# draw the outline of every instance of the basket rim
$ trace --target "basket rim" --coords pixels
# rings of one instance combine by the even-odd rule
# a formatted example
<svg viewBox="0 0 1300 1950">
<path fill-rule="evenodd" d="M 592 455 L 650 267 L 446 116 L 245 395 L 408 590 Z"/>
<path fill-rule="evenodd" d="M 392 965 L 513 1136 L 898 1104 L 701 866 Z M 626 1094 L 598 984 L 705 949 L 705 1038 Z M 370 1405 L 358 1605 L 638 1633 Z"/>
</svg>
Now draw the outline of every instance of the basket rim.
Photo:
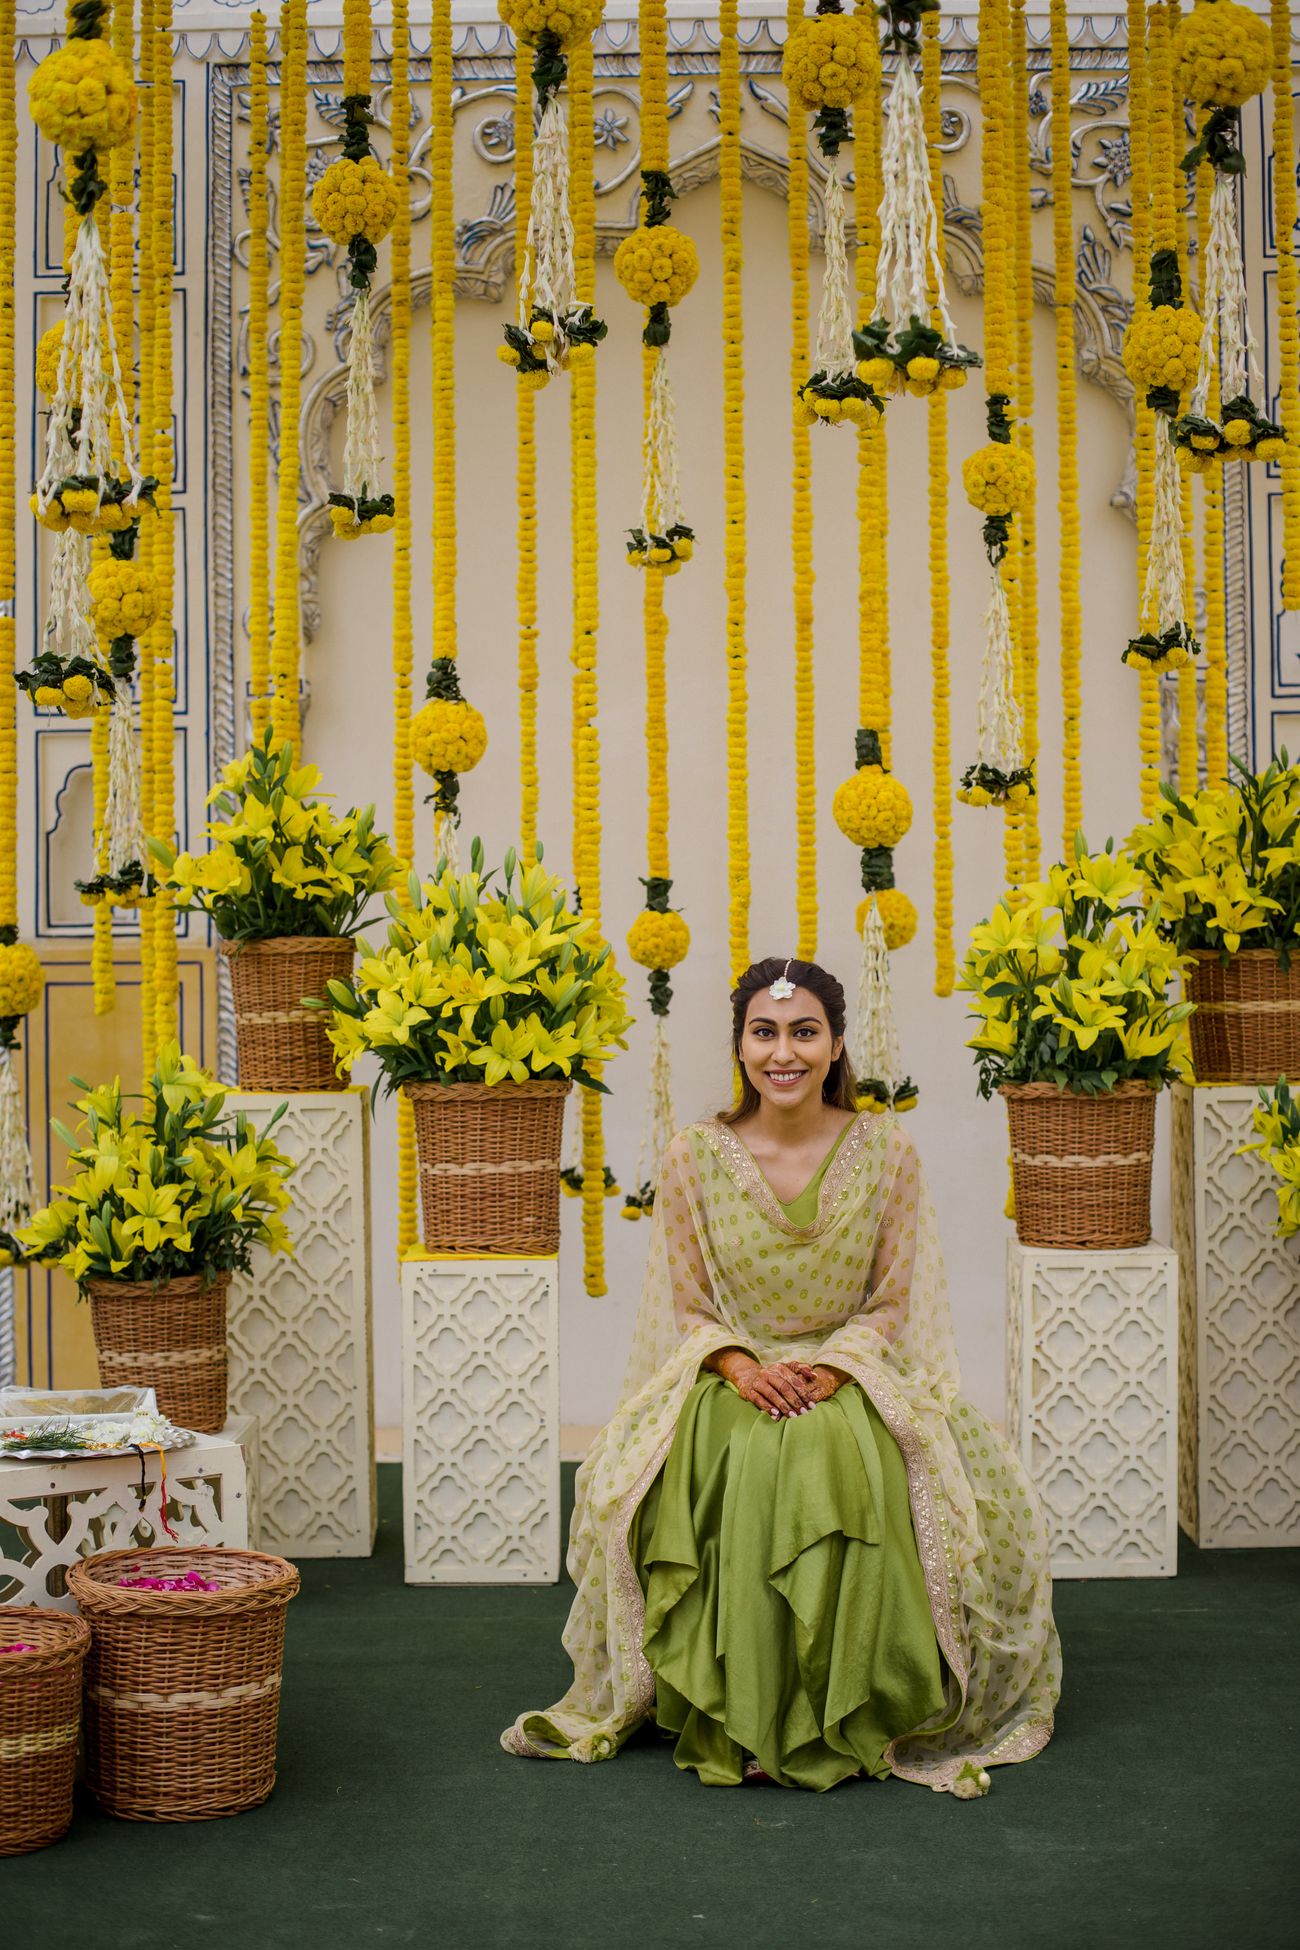
<svg viewBox="0 0 1300 1950">
<path fill-rule="evenodd" d="M 1291 969 L 1282 971 L 1280 967 L 1280 950 L 1266 948 L 1244 948 L 1224 954 L 1221 950 L 1213 948 L 1196 948 L 1184 951 L 1195 962 L 1212 962 L 1217 966 L 1224 968 L 1230 967 L 1234 962 L 1265 959 L 1277 964 L 1280 971 L 1287 977 L 1300 972 L 1300 965 L 1293 954 Z"/>
<path fill-rule="evenodd" d="M 6 1606 L 2 1612 L 5 1625 L 23 1626 L 56 1633 L 54 1642 L 23 1653 L 6 1652 L 0 1659 L 0 1684 L 8 1673 L 32 1673 L 48 1662 L 66 1660 L 70 1652 L 84 1654 L 89 1651 L 91 1643 L 90 1629 L 85 1620 L 77 1615 L 31 1606 Z M 25 1633 L 19 1629 L 14 1636 L 21 1640 Z"/>
<path fill-rule="evenodd" d="M 156 1617 L 228 1613 L 282 1599 L 287 1602 L 300 1588 L 298 1567 L 277 1555 L 218 1546 L 181 1546 L 146 1546 L 88 1555 L 67 1568 L 67 1585 L 84 1613 L 137 1612 Z M 185 1560 L 185 1568 L 197 1568 L 189 1560 L 211 1561 L 213 1570 L 243 1566 L 266 1567 L 265 1572 L 216 1591 L 165 1591 L 119 1585 L 115 1574 L 149 1565 L 157 1575 L 169 1575 L 167 1566 Z"/>
<path fill-rule="evenodd" d="M 1042 1099 L 1051 1096 L 1068 1098 L 1074 1102 L 1098 1101 L 1107 1102 L 1121 1096 L 1133 1096 L 1146 1093 L 1157 1094 L 1163 1086 L 1152 1079 L 1132 1078 L 1121 1080 L 1109 1089 L 1095 1092 L 1074 1091 L 1045 1079 L 1024 1083 L 1004 1083 L 996 1086 L 998 1094 L 1009 1097 Z"/>
<path fill-rule="evenodd" d="M 414 1100 L 467 1101 L 481 1102 L 488 1098 L 516 1098 L 535 1095 L 566 1095 L 575 1087 L 573 1078 L 535 1078 L 523 1083 L 505 1081 L 495 1084 L 472 1082 L 441 1083 L 431 1079 L 409 1079 L 402 1082 L 401 1090 Z"/>
<path fill-rule="evenodd" d="M 240 942 L 219 937 L 218 944 L 220 952 L 229 959 L 242 958 L 250 954 L 269 954 L 347 949 L 352 956 L 356 953 L 357 939 L 354 935 L 322 935 L 306 936 L 287 935 L 252 938 Z"/>
<path fill-rule="evenodd" d="M 105 1299 L 116 1298 L 121 1299 L 145 1296 L 160 1300 L 168 1296 L 189 1299 L 222 1288 L 228 1289 L 233 1275 L 229 1270 L 215 1272 L 210 1278 L 202 1274 L 176 1275 L 161 1281 L 127 1281 L 101 1277 L 86 1280 L 83 1285 L 88 1296 Z"/>
</svg>

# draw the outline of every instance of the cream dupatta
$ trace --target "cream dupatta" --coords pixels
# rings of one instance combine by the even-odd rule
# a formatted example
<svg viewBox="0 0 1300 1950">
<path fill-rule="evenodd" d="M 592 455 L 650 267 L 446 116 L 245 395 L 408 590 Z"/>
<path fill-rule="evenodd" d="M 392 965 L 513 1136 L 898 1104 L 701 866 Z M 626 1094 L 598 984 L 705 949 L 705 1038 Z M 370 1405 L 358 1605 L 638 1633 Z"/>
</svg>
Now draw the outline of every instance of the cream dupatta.
<svg viewBox="0 0 1300 1950">
<path fill-rule="evenodd" d="M 947 1664 L 947 1702 L 939 1717 L 891 1744 L 886 1756 L 896 1775 L 947 1791 L 967 1761 L 985 1767 L 1030 1758 L 1050 1739 L 1060 1680 L 1060 1646 L 1052 1619 L 1046 1529 L 1036 1494 L 1006 1440 L 958 1394 L 957 1360 L 935 1214 L 913 1146 L 895 1116 L 863 1113 L 845 1136 L 823 1180 L 817 1215 L 808 1227 L 792 1227 L 752 1156 L 728 1126 L 711 1119 L 679 1133 L 666 1154 L 632 1349 L 619 1406 L 579 1469 L 567 1564 L 577 1590 L 563 1638 L 575 1675 L 565 1697 L 545 1711 L 525 1712 L 501 1736 L 507 1750 L 525 1756 L 593 1761 L 610 1757 L 654 1706 L 654 1677 L 641 1648 L 645 1604 L 627 1546 L 631 1519 L 668 1453 L 682 1408 L 706 1354 L 742 1345 L 762 1361 L 796 1357 L 835 1365 L 860 1383 L 896 1440 L 906 1465 L 914 1526 L 937 1638 Z"/>
</svg>

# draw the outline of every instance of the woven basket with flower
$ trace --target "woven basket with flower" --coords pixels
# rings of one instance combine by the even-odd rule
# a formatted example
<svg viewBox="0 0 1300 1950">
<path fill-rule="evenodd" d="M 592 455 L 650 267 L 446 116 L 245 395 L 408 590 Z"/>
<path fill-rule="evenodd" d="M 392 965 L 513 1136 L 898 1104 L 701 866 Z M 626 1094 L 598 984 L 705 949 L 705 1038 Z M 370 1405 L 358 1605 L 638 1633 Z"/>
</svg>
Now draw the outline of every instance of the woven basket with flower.
<svg viewBox="0 0 1300 1950">
<path fill-rule="evenodd" d="M 216 813 L 206 828 L 212 849 L 196 857 L 153 844 L 162 868 L 160 878 L 179 907 L 198 906 L 214 920 L 230 970 L 235 1009 L 241 1087 L 251 1090 L 326 1090 L 340 1087 L 322 1019 L 303 999 L 321 996 L 330 980 L 348 975 L 354 960 L 353 934 L 371 897 L 397 883 L 401 870 L 383 835 L 375 832 L 373 807 L 336 814 L 315 792 L 321 776 L 315 767 L 297 765 L 291 747 L 277 745 L 269 728 L 245 756 L 226 767 L 208 802 Z"/>
<path fill-rule="evenodd" d="M 90 1643 L 90 1633 L 83 1620 L 40 1607 L 0 1606 L 0 1857 L 30 1852 L 56 1842 L 66 1831 L 72 1818 L 74 1777 L 81 1721 L 82 1668 Z"/>
<path fill-rule="evenodd" d="M 1010 1125 L 1015 1216 L 1019 1238 L 1026 1244 L 1075 1249 L 1139 1246 L 1149 1239 L 1155 1095 L 1177 1073 L 1180 1026 L 1193 1005 L 1167 1000 L 1167 988 L 1183 961 L 1141 903 L 1142 882 L 1132 862 L 1109 849 L 1090 858 L 1080 833 L 1073 862 L 1052 867 L 1046 881 L 1016 888 L 974 932 L 960 979 L 980 1026 L 968 1045 L 977 1052 L 981 1096 L 997 1090 L 1006 1100 Z"/>
<path fill-rule="evenodd" d="M 364 952 L 353 980 L 330 982 L 331 1037 L 344 1072 L 366 1051 L 377 1057 L 385 1090 L 405 1089 L 414 1107 L 425 1243 L 430 1249 L 552 1253 L 558 1245 L 562 1125 L 565 1099 L 573 1083 L 603 1091 L 597 1072 L 629 1027 L 622 979 L 591 921 L 571 910 L 563 889 L 540 862 L 521 870 L 511 849 L 499 877 L 483 870 L 483 848 L 475 839 L 468 874 L 446 868 L 436 880 L 422 884 L 412 874 L 405 900 L 388 899 L 391 922 L 384 946 Z"/>
<path fill-rule="evenodd" d="M 53 1187 L 50 1202 L 17 1231 L 27 1257 L 62 1267 L 90 1302 L 101 1385 L 152 1387 L 162 1413 L 179 1426 L 214 1434 L 226 1424 L 226 1296 L 231 1272 L 249 1270 L 251 1248 L 290 1249 L 281 1214 L 289 1204 L 285 1181 L 292 1167 L 271 1136 L 274 1116 L 259 1135 L 244 1116 L 222 1115 L 227 1092 L 173 1044 L 164 1048 L 140 1099 L 124 1098 L 119 1081 L 88 1090 L 75 1104 L 83 1119 L 75 1135 L 56 1122 L 51 1128 L 69 1146 L 69 1183 Z"/>
</svg>

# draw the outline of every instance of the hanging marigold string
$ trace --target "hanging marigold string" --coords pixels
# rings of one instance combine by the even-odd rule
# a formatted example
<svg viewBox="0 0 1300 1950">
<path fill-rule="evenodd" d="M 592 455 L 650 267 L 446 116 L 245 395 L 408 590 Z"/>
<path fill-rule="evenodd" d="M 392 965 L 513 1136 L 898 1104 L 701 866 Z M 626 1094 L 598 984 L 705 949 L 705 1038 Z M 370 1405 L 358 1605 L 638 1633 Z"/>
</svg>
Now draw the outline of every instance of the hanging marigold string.
<svg viewBox="0 0 1300 1950">
<path fill-rule="evenodd" d="M 370 150 L 372 25 L 370 0 L 343 0 L 344 90 L 342 104 L 345 131 L 342 156 L 331 163 L 312 191 L 312 211 L 323 234 L 348 253 L 348 281 L 354 293 L 350 323 L 342 488 L 328 496 L 334 535 L 347 540 L 392 530 L 395 501 L 380 485 L 381 460 L 374 380 L 375 356 L 370 283 L 377 264 L 377 246 L 390 231 L 397 214 L 397 187 Z"/>
<path fill-rule="evenodd" d="M 155 167 L 157 128 L 146 97 L 146 107 L 139 120 L 139 167 L 138 302 L 141 324 L 156 317 L 159 273 L 159 237 L 156 201 L 158 182 Z M 142 1072 L 150 1075 L 149 1059 L 156 1017 L 156 963 L 153 901 L 144 901 L 139 908 L 141 973 L 140 990 Z M 142 468 L 148 476 L 156 472 L 154 392 L 155 364 L 142 342 L 139 355 L 138 420 Z M 146 628 L 137 641 L 141 760 L 151 741 L 157 683 L 155 635 Z M 142 85 L 151 92 L 157 0 L 140 0 L 139 60 Z M 101 878 L 109 873 L 109 791 L 106 777 L 103 795 L 97 797 L 97 816 L 100 841 L 97 864 Z M 142 523 L 136 550 L 142 569 L 153 574 L 155 523 Z M 141 804 L 141 838 L 147 829 L 148 809 Z M 120 796 L 129 806 L 129 787 Z M 110 893 L 103 904 L 114 905 Z"/>
<path fill-rule="evenodd" d="M 596 423 L 596 369 L 593 355 L 574 362 L 571 350 L 572 583 L 573 587 L 573 865 L 583 912 L 602 933 L 601 849 L 597 661 L 599 618 Z M 593 53 L 589 38 L 572 51 L 569 70 L 570 108 L 570 183 L 575 296 L 584 316 L 592 316 L 595 294 L 595 227 Z M 585 1287 L 592 1296 L 605 1294 L 603 1196 L 617 1189 L 606 1171 L 601 1095 L 593 1090 L 581 1091 L 581 1156 Z"/>
<path fill-rule="evenodd" d="M 1082 683 L 1081 540 L 1077 438 L 1076 289 L 1074 230 L 1072 214 L 1071 83 L 1067 0 L 1051 0 L 1050 26 L 1051 60 L 1054 301 L 1057 393 L 1057 456 L 1059 541 L 1058 578 L 1062 715 L 1062 859 L 1073 858 L 1074 835 L 1084 827 L 1081 751 Z"/>
<path fill-rule="evenodd" d="M 950 632 L 950 586 L 948 540 L 948 479 L 949 457 L 947 388 L 941 385 L 930 394 L 928 408 L 929 550 L 932 719 L 932 810 L 935 838 L 933 906 L 934 992 L 940 996 L 952 995 L 955 982 L 953 887 Z M 944 262 L 942 119 L 942 61 L 939 12 L 928 11 L 922 23 L 922 89 L 924 124 L 931 174 L 931 201 L 936 215 L 936 261 Z M 932 328 L 940 329 L 937 280 L 929 288 Z"/>
<path fill-rule="evenodd" d="M 813 662 L 813 515 L 809 426 L 799 393 L 809 376 L 809 251 L 807 131 L 802 102 L 792 90 L 787 117 L 788 145 L 787 235 L 790 273 L 791 464 L 792 468 L 791 538 L 793 609 L 795 790 L 795 827 L 797 954 L 804 960 L 815 960 L 817 937 L 817 872 L 814 667 Z M 804 26 L 803 0 L 788 0 L 786 65 L 788 90 L 792 40 L 796 43 Z M 819 28 L 819 19 L 806 25 Z"/>
<path fill-rule="evenodd" d="M 268 314 L 269 260 L 269 200 L 268 191 L 269 113 L 268 45 L 265 14 L 256 10 L 250 17 L 249 262 L 248 346 L 250 421 L 249 474 L 250 509 L 249 526 L 250 595 L 249 622 L 251 723 L 254 740 L 259 740 L 270 721 L 270 579 L 268 490 L 270 440 Z"/>
<path fill-rule="evenodd" d="M 1272 85 L 1273 89 L 1273 226 L 1277 259 L 1277 299 L 1279 418 L 1289 434 L 1281 460 L 1282 544 L 1281 602 L 1284 610 L 1300 609 L 1300 283 L 1296 257 L 1297 179 L 1291 44 L 1293 13 L 1292 0 L 1271 0 Z"/>
<path fill-rule="evenodd" d="M 1177 670 L 1178 751 L 1177 780 L 1183 794 L 1196 792 L 1199 782 L 1198 689 L 1197 663 L 1190 657 Z M 1174 146 L 1176 134 L 1183 120 L 1183 106 L 1170 59 L 1166 64 L 1171 177 L 1174 185 L 1174 220 L 1180 289 L 1185 295 L 1190 289 L 1189 224 L 1188 217 L 1189 179 L 1175 160 Z M 1180 473 L 1180 537 L 1185 610 L 1194 616 L 1196 577 L 1192 471 L 1183 468 Z M 1180 21 L 1180 0 L 1164 0 L 1165 30 L 1170 43 Z"/>
<path fill-rule="evenodd" d="M 985 247 L 984 296 L 987 443 L 962 464 L 967 499 L 984 515 L 983 538 L 991 575 L 977 718 L 977 758 L 963 773 L 956 797 L 968 805 L 1024 806 L 1034 790 L 1032 766 L 1025 759 L 1023 723 L 1015 692 L 1012 629 L 1003 567 L 1016 516 L 1033 492 L 1032 455 L 1014 443 L 1010 406 L 1015 322 L 1014 301 L 1015 235 L 1007 145 L 1012 119 L 1008 0 L 982 0 L 979 21 L 978 69 L 982 110 L 982 199 Z"/>
<path fill-rule="evenodd" d="M 1146 0 L 1128 0 L 1129 122 L 1132 187 L 1131 197 L 1134 276 L 1134 326 L 1139 326 L 1148 308 L 1148 283 L 1140 268 L 1150 264 L 1152 225 L 1150 135 L 1151 102 L 1147 56 Z M 1154 501 L 1155 427 L 1153 410 L 1147 405 L 1144 390 L 1135 391 L 1135 512 L 1137 531 L 1137 582 L 1139 633 L 1143 630 L 1142 611 L 1147 575 Z M 1159 678 L 1154 670 L 1140 667 L 1138 746 L 1140 804 L 1145 815 L 1153 812 L 1157 796 L 1160 754 Z"/>
<path fill-rule="evenodd" d="M 145 356 L 152 358 L 155 426 L 153 472 L 157 478 L 157 510 L 150 567 L 156 605 L 151 631 L 156 676 L 152 736 L 146 744 L 153 786 L 148 796 L 147 833 L 170 849 L 175 839 L 175 736 L 174 527 L 171 502 L 174 475 L 172 303 L 174 260 L 173 113 L 171 0 L 156 0 L 149 111 L 154 121 L 155 204 L 158 224 L 156 308 Z M 157 1051 L 176 1039 L 178 1027 L 178 975 L 175 909 L 170 894 L 159 885 L 150 904 L 154 937 L 154 1025 L 144 1038 L 144 1075 L 152 1075 Z"/>
<path fill-rule="evenodd" d="M 390 173 L 397 204 L 391 234 L 390 282 L 393 521 L 392 622 L 394 769 L 393 847 L 400 859 L 413 862 L 415 847 L 414 801 L 411 726 L 413 664 L 410 375 L 412 310 L 410 180 L 409 170 L 411 114 L 409 0 L 393 0 L 390 108 Z M 413 1104 L 405 1091 L 397 1093 L 398 1184 L 398 1249 L 400 1258 L 419 1242 L 418 1183 Z"/>
<path fill-rule="evenodd" d="M 1203 473 L 1203 582 L 1206 609 L 1205 764 L 1207 784 L 1216 785 L 1228 780 L 1229 768 L 1227 721 L 1227 651 L 1223 484 L 1222 469 L 1212 468 Z M 1214 172 L 1208 161 L 1200 162 L 1196 176 L 1196 217 L 1199 259 L 1203 286 L 1205 246 L 1209 235 Z M 1210 414 L 1218 416 L 1219 398 L 1216 355 L 1208 403 Z"/>
<path fill-rule="evenodd" d="M 526 867 L 536 859 L 539 788 L 537 756 L 538 618 L 537 489 L 535 390 L 526 384 L 516 388 L 517 654 L 520 726 L 520 854 Z M 531 55 L 526 41 L 515 41 L 514 176 L 515 206 L 515 264 L 522 267 L 527 255 L 533 165 Z"/>
<path fill-rule="evenodd" d="M 17 153 L 15 0 L 0 0 L 0 1265 L 9 1266 L 18 1253 L 15 1231 L 29 1218 L 32 1200 L 32 1175 L 24 1109 L 15 1060 L 21 1018 L 39 1003 L 45 977 L 35 951 L 18 940 L 18 888 L 16 690 L 14 682 L 16 643 L 16 400 L 15 388 L 16 182 Z M 11 1278 L 4 1311 L 12 1308 Z"/>
<path fill-rule="evenodd" d="M 740 86 L 737 0 L 720 0 L 719 116 L 722 292 L 725 644 L 726 666 L 728 941 L 731 978 L 734 983 L 749 964 L 749 910 L 751 895 L 748 806 L 746 588 L 746 497 L 744 468 L 743 263 L 743 196 L 740 139 Z"/>
<path fill-rule="evenodd" d="M 1035 767 L 1039 746 L 1039 669 L 1037 537 L 1032 413 L 1034 409 L 1033 342 L 1034 304 L 1028 111 L 1028 47 L 1025 0 L 1012 0 L 1011 119 L 1008 132 L 1014 236 L 1016 325 L 1015 342 L 1015 442 L 1031 461 L 1031 483 L 1017 522 L 1013 547 L 1017 562 L 1018 600 L 1016 607 L 1016 684 L 1024 731 L 1024 759 L 1031 770 Z M 1029 794 L 1022 806 L 1007 812 L 1008 836 L 1021 879 L 1037 878 L 1041 845 L 1037 794 Z"/>
<path fill-rule="evenodd" d="M 433 626 L 431 664 L 426 680 L 426 701 L 410 725 L 414 760 L 433 780 L 435 857 L 456 864 L 460 776 L 478 764 L 487 746 L 487 728 L 481 713 L 463 698 L 458 676 L 455 364 L 455 226 L 453 202 L 453 87 L 451 0 L 436 0 L 432 20 L 431 63 L 431 110 L 433 130 L 430 152 L 431 189 L 433 470 L 432 527 Z"/>
<path fill-rule="evenodd" d="M 276 743 L 300 751 L 301 719 L 299 698 L 301 617 L 298 554 L 298 491 L 301 385 L 302 311 L 305 279 L 306 113 L 307 51 L 306 0 L 282 0 L 280 27 L 280 166 L 279 199 L 280 267 L 280 323 L 279 346 L 280 400 L 276 524 L 276 561 L 271 662 L 273 690 L 271 721 Z"/>
</svg>

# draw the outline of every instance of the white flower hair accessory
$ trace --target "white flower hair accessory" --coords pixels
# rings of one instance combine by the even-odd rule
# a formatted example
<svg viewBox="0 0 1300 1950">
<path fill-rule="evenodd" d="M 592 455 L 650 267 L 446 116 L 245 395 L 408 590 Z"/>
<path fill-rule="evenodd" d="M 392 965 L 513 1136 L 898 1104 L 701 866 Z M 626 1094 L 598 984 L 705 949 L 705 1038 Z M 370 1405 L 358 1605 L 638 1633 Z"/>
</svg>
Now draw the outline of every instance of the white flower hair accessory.
<svg viewBox="0 0 1300 1950">
<path fill-rule="evenodd" d="M 793 996 L 796 985 L 787 978 L 791 960 L 787 959 L 783 974 L 770 985 L 769 993 L 774 1000 L 785 1000 Z"/>
</svg>

